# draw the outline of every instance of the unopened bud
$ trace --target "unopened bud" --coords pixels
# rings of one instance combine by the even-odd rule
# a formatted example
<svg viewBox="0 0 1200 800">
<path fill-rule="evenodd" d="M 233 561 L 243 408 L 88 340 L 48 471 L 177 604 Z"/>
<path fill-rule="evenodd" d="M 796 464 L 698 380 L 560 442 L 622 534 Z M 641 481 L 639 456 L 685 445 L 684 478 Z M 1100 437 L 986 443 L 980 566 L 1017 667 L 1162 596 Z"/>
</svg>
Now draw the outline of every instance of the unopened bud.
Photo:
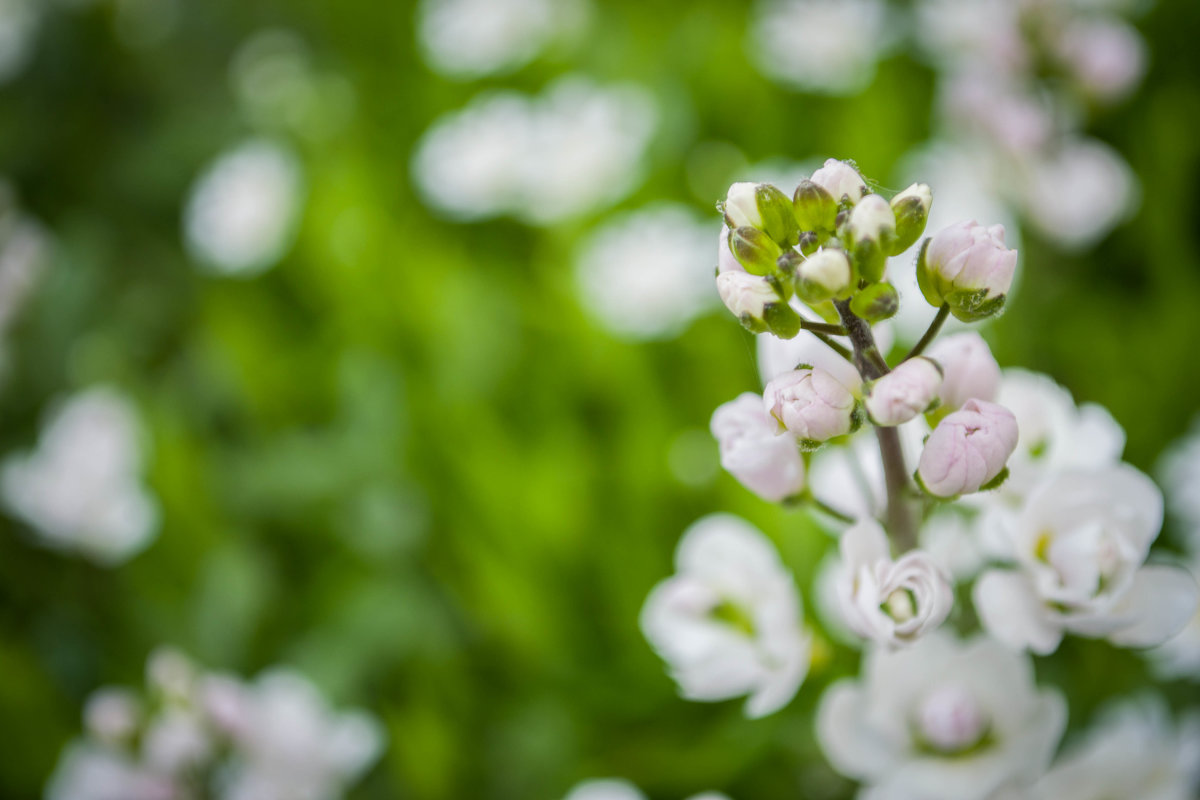
<svg viewBox="0 0 1200 800">
<path fill-rule="evenodd" d="M 859 277 L 869 282 L 876 282 L 882 279 L 888 255 L 891 251 L 896 233 L 896 219 L 889 204 L 880 195 L 872 194 L 866 196 L 856 205 L 846 221 L 844 236 Z"/>
<path fill-rule="evenodd" d="M 718 292 L 724 304 L 749 331 L 756 333 L 769 332 L 781 338 L 791 339 L 800 331 L 801 318 L 787 303 L 779 288 L 779 281 L 742 272 L 724 272 L 718 274 L 716 280 Z"/>
<path fill-rule="evenodd" d="M 821 185 L 807 179 L 800 182 L 793 196 L 794 215 L 801 231 L 834 231 L 837 211 L 837 201 L 831 193 Z"/>
<path fill-rule="evenodd" d="M 929 185 L 921 183 L 915 183 L 892 198 L 890 205 L 895 217 L 895 230 L 896 236 L 889 254 L 896 255 L 903 252 L 916 243 L 925 230 L 932 201 L 932 195 Z"/>
<path fill-rule="evenodd" d="M 868 415 L 873 423 L 880 426 L 895 426 L 910 421 L 928 410 L 936 401 L 943 379 L 939 366 L 929 358 L 915 357 L 903 362 L 890 372 L 870 384 L 864 402 Z"/>
<path fill-rule="evenodd" d="M 731 231 L 727 226 L 723 226 L 719 237 L 718 250 L 718 260 L 717 271 L 722 272 L 733 271 L 740 272 L 745 270 L 735 256 L 730 248 L 730 237 Z"/>
<path fill-rule="evenodd" d="M 852 269 L 848 258 L 843 250 L 836 248 L 823 248 L 798 264 L 795 279 L 796 293 L 807 303 L 820 303 L 834 298 L 843 299 L 849 295 L 852 289 Z"/>
<path fill-rule="evenodd" d="M 813 447 L 831 438 L 851 433 L 858 424 L 857 402 L 852 393 L 829 373 L 819 368 L 801 368 L 778 377 L 769 382 L 764 390 L 764 408 L 803 445 Z"/>
<path fill-rule="evenodd" d="M 949 305 L 951 313 L 958 319 L 965 322 L 978 321 L 1001 311 L 1015 271 L 1017 252 L 1004 246 L 1004 226 L 996 225 L 986 228 L 973 221 L 957 223 L 940 231 L 925 242 L 918 257 L 917 266 L 918 284 L 927 301 L 934 306 Z"/>
<path fill-rule="evenodd" d="M 754 275 L 766 275 L 775 271 L 777 261 L 782 252 L 780 246 L 772 240 L 768 234 L 754 227 L 744 226 L 732 230 L 729 239 L 730 248 L 734 256 L 746 271 Z"/>
<path fill-rule="evenodd" d="M 815 252 L 820 247 L 821 237 L 813 231 L 803 231 L 799 238 L 798 248 L 803 255 L 808 256 Z"/>
<path fill-rule="evenodd" d="M 853 205 L 863 198 L 869 190 L 861 175 L 855 167 L 847 162 L 829 158 L 822 167 L 812 174 L 811 181 L 825 189 L 838 204 L 847 203 Z"/>
<path fill-rule="evenodd" d="M 780 246 L 785 247 L 795 244 L 798 240 L 799 230 L 793 211 L 791 200 L 778 188 L 770 184 L 741 182 L 732 185 L 722 206 L 726 219 L 726 224 L 732 228 L 749 227 L 761 230 Z"/>
<path fill-rule="evenodd" d="M 887 282 L 880 282 L 868 286 L 856 293 L 850 302 L 850 309 L 856 315 L 872 323 L 888 319 L 897 313 L 899 306 L 898 292 L 893 285 Z"/>
<path fill-rule="evenodd" d="M 1018 435 L 1016 419 L 1011 411 L 997 404 L 969 398 L 961 409 L 950 414 L 940 421 L 925 442 L 916 474 L 918 484 L 927 492 L 936 497 L 949 499 L 994 485 L 1005 473 L 1007 460 L 1016 447 Z"/>
</svg>

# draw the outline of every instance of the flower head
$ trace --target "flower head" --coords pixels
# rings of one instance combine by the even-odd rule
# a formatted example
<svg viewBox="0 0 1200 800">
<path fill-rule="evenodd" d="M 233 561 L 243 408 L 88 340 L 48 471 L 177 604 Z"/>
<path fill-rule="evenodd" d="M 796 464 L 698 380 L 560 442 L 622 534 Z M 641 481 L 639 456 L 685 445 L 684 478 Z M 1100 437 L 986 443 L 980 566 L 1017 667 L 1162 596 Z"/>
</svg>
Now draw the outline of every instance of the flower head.
<svg viewBox="0 0 1200 800">
<path fill-rule="evenodd" d="M 864 400 L 865 407 L 872 423 L 882 426 L 895 426 L 910 421 L 926 411 L 936 401 L 943 378 L 938 364 L 928 358 L 916 357 L 904 361 L 893 370 L 872 383 Z"/>
<path fill-rule="evenodd" d="M 778 423 L 764 410 L 761 397 L 752 393 L 744 393 L 737 398 L 718 407 L 712 416 L 711 429 L 719 444 L 721 465 L 749 489 L 768 501 L 777 502 L 800 493 L 805 486 L 805 470 L 802 456 L 794 440 L 777 435 Z"/>
<path fill-rule="evenodd" d="M 918 258 L 917 272 L 920 289 L 930 304 L 937 306 L 948 304 L 955 317 L 966 322 L 976 321 L 998 313 L 1002 308 L 1012 282 L 1017 260 L 1017 252 L 1004 246 L 1004 227 L 996 224 L 987 229 L 973 221 L 957 223 L 941 230 L 926 242 Z"/>
<path fill-rule="evenodd" d="M 1016 447 L 1018 432 L 1015 416 L 1003 406 L 985 401 L 970 399 L 959 410 L 942 419 L 927 440 L 918 464 L 917 474 L 924 489 L 936 497 L 949 498 L 978 491 L 1002 475 L 1007 460 Z"/>
<path fill-rule="evenodd" d="M 764 401 L 767 412 L 776 419 L 781 427 L 803 442 L 818 443 L 849 433 L 855 428 L 856 400 L 849 390 L 824 370 L 815 367 L 796 369 L 770 381 L 764 391 Z"/>
</svg>

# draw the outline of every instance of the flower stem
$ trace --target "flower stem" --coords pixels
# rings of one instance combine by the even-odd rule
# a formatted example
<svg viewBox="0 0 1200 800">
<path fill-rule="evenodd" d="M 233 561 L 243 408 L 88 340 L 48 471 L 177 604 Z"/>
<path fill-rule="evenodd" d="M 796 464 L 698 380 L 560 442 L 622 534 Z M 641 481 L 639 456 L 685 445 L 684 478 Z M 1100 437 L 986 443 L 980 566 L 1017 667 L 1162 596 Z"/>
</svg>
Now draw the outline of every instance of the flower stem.
<svg viewBox="0 0 1200 800">
<path fill-rule="evenodd" d="M 810 331 L 815 337 L 821 341 L 831 349 L 847 360 L 853 362 L 855 357 L 852 352 L 841 344 L 834 341 L 824 334 L 814 331 Z"/>
<path fill-rule="evenodd" d="M 829 505 L 814 495 L 810 495 L 808 499 L 815 509 L 844 523 L 851 524 L 856 521 L 852 516 Z"/>
<path fill-rule="evenodd" d="M 802 330 L 830 335 L 847 336 L 847 331 L 843 326 L 813 321 L 802 318 L 801 324 Z"/>
<path fill-rule="evenodd" d="M 950 309 L 948 304 L 943 304 L 938 311 L 935 317 L 928 328 L 913 348 L 904 357 L 901 361 L 906 361 L 921 354 L 937 335 L 949 315 Z"/>
<path fill-rule="evenodd" d="M 877 427 L 876 430 L 884 471 L 888 497 L 887 514 L 888 530 L 899 553 L 904 552 L 916 546 L 916 526 L 915 519 L 906 497 L 908 486 L 908 473 L 897 429 L 893 427 Z M 851 311 L 848 301 L 834 301 L 853 346 L 856 365 L 865 380 L 874 380 L 888 373 L 889 368 L 877 349 L 869 324 Z"/>
</svg>

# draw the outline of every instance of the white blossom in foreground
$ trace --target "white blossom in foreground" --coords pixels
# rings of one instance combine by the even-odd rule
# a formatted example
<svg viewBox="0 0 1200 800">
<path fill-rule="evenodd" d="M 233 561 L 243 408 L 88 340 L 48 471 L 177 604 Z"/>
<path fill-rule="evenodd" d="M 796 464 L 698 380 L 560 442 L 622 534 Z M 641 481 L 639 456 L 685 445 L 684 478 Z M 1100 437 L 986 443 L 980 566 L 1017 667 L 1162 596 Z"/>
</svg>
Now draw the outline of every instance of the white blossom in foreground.
<svg viewBox="0 0 1200 800">
<path fill-rule="evenodd" d="M 936 497 L 951 498 L 976 492 L 1001 476 L 1007 460 L 1015 448 L 1018 437 L 1017 424 L 1013 414 L 1001 405 L 971 398 L 958 410 L 943 418 L 926 441 L 918 463 L 917 474 L 923 488 Z"/>
<path fill-rule="evenodd" d="M 422 0 L 417 10 L 417 27 L 421 48 L 426 62 L 438 72 L 452 77 L 469 79 L 512 70 L 529 62 L 547 47 L 575 33 L 586 20 L 588 7 L 584 0 Z"/>
<path fill-rule="evenodd" d="M 101 688 L 89 701 L 85 712 L 86 736 L 68 746 L 47 786 L 47 800 L 184 800 L 198 795 L 223 800 L 336 800 L 378 757 L 383 737 L 378 723 L 362 712 L 334 713 L 313 686 L 296 673 L 275 669 L 250 684 L 233 677 L 205 672 L 177 651 L 162 648 L 148 659 L 146 696 L 124 689 Z"/>
<path fill-rule="evenodd" d="M 753 393 L 744 393 L 737 398 L 722 405 L 715 410 L 711 422 L 711 431 L 718 442 L 721 466 L 733 475 L 747 488 L 769 502 L 778 502 L 799 494 L 805 486 L 805 471 L 803 459 L 796 442 L 789 437 L 778 435 L 778 422 L 763 409 L 762 397 Z"/>
<path fill-rule="evenodd" d="M 607 778 L 586 780 L 577 784 L 569 791 L 564 800 L 646 800 L 645 795 L 633 784 L 623 779 Z M 691 797 L 687 800 L 728 800 L 726 795 L 716 792 L 705 792 Z"/>
<path fill-rule="evenodd" d="M 791 700 L 808 672 L 811 642 L 801 627 L 801 602 L 790 573 L 783 567 L 772 544 L 761 532 L 737 517 L 718 513 L 699 520 L 686 531 L 675 552 L 676 574 L 653 588 L 641 612 L 641 627 L 649 642 L 666 662 L 684 697 L 692 700 L 717 701 L 749 694 L 743 710 L 752 719 L 777 711 Z"/>
<path fill-rule="evenodd" d="M 747 42 L 747 50 L 758 69 L 768 77 L 801 90 L 833 94 L 853 94 L 866 87 L 874 76 L 876 64 L 889 44 L 887 5 L 879 0 L 759 0 L 752 15 Z"/>
<path fill-rule="evenodd" d="M 192 257 L 205 267 L 218 274 L 253 276 L 271 267 L 284 255 L 294 239 L 301 206 L 302 180 L 299 163 L 289 150 L 277 144 L 263 140 L 250 140 L 221 155 L 207 167 L 191 189 L 184 213 L 185 242 Z"/>
<path fill-rule="evenodd" d="M 859 797 L 934 800 L 984 800 L 1003 788 L 1025 786 L 1044 772 L 1066 725 L 1066 705 L 1057 691 L 1036 689 L 1030 659 L 982 636 L 962 643 L 944 632 L 934 632 L 906 649 L 875 648 L 865 656 L 861 680 L 843 680 L 830 687 L 819 703 L 817 725 L 818 741 L 836 770 L 863 783 L 868 788 Z"/>
<path fill-rule="evenodd" d="M 1192 716 L 1177 728 L 1163 703 L 1159 699 L 1139 698 L 1107 709 L 1083 739 L 1070 746 L 1034 788 L 1034 800 L 1108 800 L 1112 798 L 1136 798 L 1140 800 L 1188 800 L 1195 797 L 1200 783 L 1200 718 Z"/>
<path fill-rule="evenodd" d="M 1175 566 L 1144 563 L 1162 522 L 1162 495 L 1152 481 L 1134 468 L 1124 464 L 1095 470 L 1061 472 L 1048 480 L 1030 495 L 1009 533 L 1019 570 L 992 569 L 982 574 L 972 593 L 976 609 L 989 633 L 1011 646 L 1043 654 L 1055 651 L 1065 631 L 1088 637 L 1103 637 L 1119 645 L 1141 647 L 1159 644 L 1182 628 L 1196 610 L 1198 588 L 1188 572 Z"/>
<path fill-rule="evenodd" d="M 157 533 L 159 518 L 157 503 L 142 484 L 141 434 L 135 408 L 124 396 L 109 388 L 97 387 L 71 397 L 54 413 L 41 432 L 37 448 L 28 454 L 7 457 L 0 472 L 0 495 L 8 508 L 34 528 L 42 545 L 80 554 L 106 565 L 121 563 L 145 548 Z"/>
<path fill-rule="evenodd" d="M 842 562 L 838 588 L 841 615 L 848 626 L 862 637 L 893 646 L 909 644 L 944 622 L 953 605 L 952 589 L 946 576 L 925 551 L 911 550 L 893 562 L 890 555 L 887 534 L 875 520 L 865 518 L 842 533 L 840 544 Z"/>
<path fill-rule="evenodd" d="M 896 426 L 909 421 L 926 412 L 937 399 L 943 380 L 942 371 L 938 363 L 928 358 L 916 357 L 904 361 L 887 374 L 872 383 L 864 399 L 864 405 L 871 421 L 879 426 Z"/>
<path fill-rule="evenodd" d="M 580 300 L 587 310 L 610 330 L 621 336 L 639 340 L 664 338 L 678 334 L 694 317 L 715 305 L 708 279 L 711 274 L 711 234 L 709 226 L 700 224 L 692 213 L 682 206 L 661 205 L 618 216 L 591 234 L 575 256 L 575 271 Z"/>
<path fill-rule="evenodd" d="M 456 219 L 476 220 L 509 214 L 533 225 L 547 225 L 606 207 L 626 196 L 641 180 L 645 153 L 655 128 L 656 107 L 647 90 L 634 85 L 599 86 L 583 78 L 567 76 L 550 85 L 541 96 L 532 98 L 515 92 L 488 93 L 476 97 L 464 108 L 436 120 L 417 145 L 412 166 L 413 177 L 425 202 Z"/>
</svg>

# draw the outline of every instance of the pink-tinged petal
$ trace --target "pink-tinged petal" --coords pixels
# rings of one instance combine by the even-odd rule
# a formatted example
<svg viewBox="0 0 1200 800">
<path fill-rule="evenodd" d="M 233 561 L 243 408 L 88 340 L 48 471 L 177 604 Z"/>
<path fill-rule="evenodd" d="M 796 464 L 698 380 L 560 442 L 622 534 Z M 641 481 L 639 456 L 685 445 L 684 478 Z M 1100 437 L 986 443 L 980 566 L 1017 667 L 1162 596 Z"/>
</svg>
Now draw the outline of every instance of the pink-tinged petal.
<svg viewBox="0 0 1200 800">
<path fill-rule="evenodd" d="M 1031 582 L 1022 573 L 1006 570 L 989 570 L 980 577 L 975 586 L 972 595 L 974 605 L 983 625 L 993 637 L 1015 649 L 1028 649 L 1043 656 L 1056 650 L 1062 638 L 1062 630 L 1048 615 Z"/>
<path fill-rule="evenodd" d="M 1133 624 L 1112 634 L 1108 638 L 1116 644 L 1133 647 L 1146 647 L 1161 644 L 1182 629 L 1197 611 L 1198 593 L 1196 582 L 1185 569 L 1171 565 L 1146 565 L 1137 571 L 1130 587 L 1113 611 L 1114 615 L 1126 615 L 1135 620 Z"/>
</svg>

